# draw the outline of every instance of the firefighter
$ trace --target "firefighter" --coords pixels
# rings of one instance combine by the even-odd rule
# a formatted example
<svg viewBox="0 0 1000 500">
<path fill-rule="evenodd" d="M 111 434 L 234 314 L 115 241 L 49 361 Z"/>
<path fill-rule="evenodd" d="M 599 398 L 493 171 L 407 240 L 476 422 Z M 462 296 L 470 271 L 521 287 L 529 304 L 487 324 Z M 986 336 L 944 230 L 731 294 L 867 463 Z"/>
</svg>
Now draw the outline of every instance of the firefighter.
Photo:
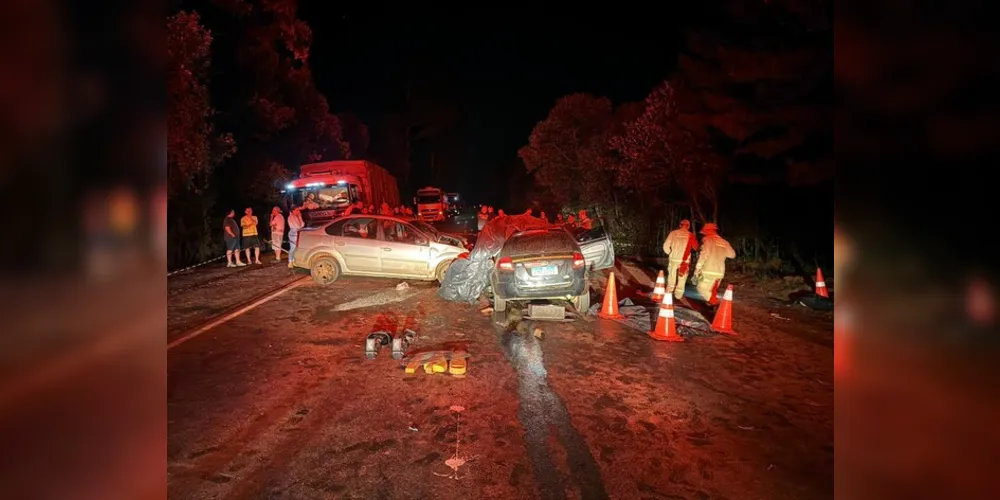
<svg viewBox="0 0 1000 500">
<path fill-rule="evenodd" d="M 663 244 L 663 251 L 668 257 L 667 293 L 673 293 L 676 299 L 681 299 L 684 295 L 691 259 L 691 252 L 698 250 L 698 243 L 694 234 L 690 232 L 690 220 L 684 219 L 680 223 L 678 228 L 670 232 Z"/>
<path fill-rule="evenodd" d="M 730 243 L 717 234 L 718 229 L 715 223 L 706 223 L 700 231 L 703 236 L 701 244 L 701 249 L 694 273 L 698 294 L 712 305 L 716 303 L 717 290 L 725 273 L 725 260 L 735 258 L 735 252 Z"/>
</svg>

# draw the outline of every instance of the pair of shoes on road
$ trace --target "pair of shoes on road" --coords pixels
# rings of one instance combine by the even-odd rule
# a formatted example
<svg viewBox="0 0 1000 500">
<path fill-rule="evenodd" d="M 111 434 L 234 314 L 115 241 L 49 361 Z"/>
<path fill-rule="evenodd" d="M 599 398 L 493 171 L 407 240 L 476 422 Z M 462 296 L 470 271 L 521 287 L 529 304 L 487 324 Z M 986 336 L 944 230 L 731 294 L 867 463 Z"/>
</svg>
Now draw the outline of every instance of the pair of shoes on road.
<svg viewBox="0 0 1000 500">
<path fill-rule="evenodd" d="M 234 267 L 243 267 L 247 265 L 247 263 L 241 262 L 237 262 Z"/>
<path fill-rule="evenodd" d="M 294 268 L 294 264 L 292 262 L 288 262 L 288 266 L 286 266 L 290 269 Z"/>
<path fill-rule="evenodd" d="M 264 264 L 260 261 L 256 261 L 255 264 L 260 265 Z"/>
<path fill-rule="evenodd" d="M 230 262 L 228 263 L 227 264 L 227 268 L 230 268 L 237 267 L 234 263 Z"/>
</svg>

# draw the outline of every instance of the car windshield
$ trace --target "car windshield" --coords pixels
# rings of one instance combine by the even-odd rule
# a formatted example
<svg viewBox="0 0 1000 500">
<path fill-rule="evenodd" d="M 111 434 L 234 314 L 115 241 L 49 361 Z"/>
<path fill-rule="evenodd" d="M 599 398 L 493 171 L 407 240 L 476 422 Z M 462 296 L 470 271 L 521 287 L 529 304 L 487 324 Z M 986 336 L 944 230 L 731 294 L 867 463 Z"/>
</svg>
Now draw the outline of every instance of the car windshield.
<svg viewBox="0 0 1000 500">
<path fill-rule="evenodd" d="M 329 186 L 318 188 L 308 188 L 299 190 L 294 193 L 292 201 L 295 206 L 301 206 L 309 202 L 313 203 L 319 207 L 311 206 L 310 208 L 330 209 L 331 208 L 343 208 L 350 204 L 350 196 L 347 186 Z"/>
<path fill-rule="evenodd" d="M 443 197 L 439 194 L 432 195 L 418 195 L 417 198 L 418 204 L 434 204 L 441 203 Z"/>
<path fill-rule="evenodd" d="M 420 220 L 415 219 L 410 221 L 410 223 L 417 227 L 420 230 L 431 235 L 436 239 L 440 238 L 441 233 L 435 228 L 431 225 L 425 222 Z"/>
</svg>

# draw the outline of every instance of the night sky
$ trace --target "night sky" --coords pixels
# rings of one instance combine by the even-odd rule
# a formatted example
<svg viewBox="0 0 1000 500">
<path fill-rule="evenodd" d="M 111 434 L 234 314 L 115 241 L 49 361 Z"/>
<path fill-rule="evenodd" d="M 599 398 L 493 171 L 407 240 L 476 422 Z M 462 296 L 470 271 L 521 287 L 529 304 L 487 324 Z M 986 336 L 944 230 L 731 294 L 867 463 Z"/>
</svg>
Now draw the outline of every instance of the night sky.
<svg viewBox="0 0 1000 500">
<path fill-rule="evenodd" d="M 679 40 L 677 25 L 682 21 L 675 10 L 670 18 L 649 19 L 648 13 L 620 14 L 595 9 L 583 13 L 500 10 L 494 13 L 464 15 L 459 12 L 416 13 L 374 8 L 369 13 L 335 14 L 327 2 L 305 1 L 300 5 L 300 16 L 313 28 L 314 38 L 310 60 L 316 82 L 336 112 L 353 111 L 374 129 L 385 114 L 401 107 L 404 81 L 409 68 L 440 95 L 461 107 L 461 120 L 442 142 L 462 145 L 462 164 L 440 187 L 462 193 L 471 202 L 505 203 L 508 178 L 517 161 L 517 149 L 526 144 L 533 126 L 545 117 L 558 97 L 576 92 L 586 92 L 611 98 L 615 103 L 642 100 L 654 86 L 666 78 L 675 65 Z M 411 158 L 413 185 L 434 183 L 428 155 L 418 149 Z M 378 131 L 372 130 L 374 149 Z"/>
</svg>

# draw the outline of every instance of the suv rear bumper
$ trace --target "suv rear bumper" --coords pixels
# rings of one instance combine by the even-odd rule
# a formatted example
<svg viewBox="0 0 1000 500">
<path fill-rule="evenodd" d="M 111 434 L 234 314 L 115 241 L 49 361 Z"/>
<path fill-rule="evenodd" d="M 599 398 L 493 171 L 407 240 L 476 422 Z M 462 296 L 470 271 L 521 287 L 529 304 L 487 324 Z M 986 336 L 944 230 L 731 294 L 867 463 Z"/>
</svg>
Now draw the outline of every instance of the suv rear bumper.
<svg viewBox="0 0 1000 500">
<path fill-rule="evenodd" d="M 575 272 L 571 283 L 552 287 L 524 287 L 519 285 L 513 275 L 499 275 L 495 273 L 491 280 L 494 295 L 505 300 L 522 300 L 563 299 L 582 295 L 587 288 L 586 272 Z"/>
</svg>

